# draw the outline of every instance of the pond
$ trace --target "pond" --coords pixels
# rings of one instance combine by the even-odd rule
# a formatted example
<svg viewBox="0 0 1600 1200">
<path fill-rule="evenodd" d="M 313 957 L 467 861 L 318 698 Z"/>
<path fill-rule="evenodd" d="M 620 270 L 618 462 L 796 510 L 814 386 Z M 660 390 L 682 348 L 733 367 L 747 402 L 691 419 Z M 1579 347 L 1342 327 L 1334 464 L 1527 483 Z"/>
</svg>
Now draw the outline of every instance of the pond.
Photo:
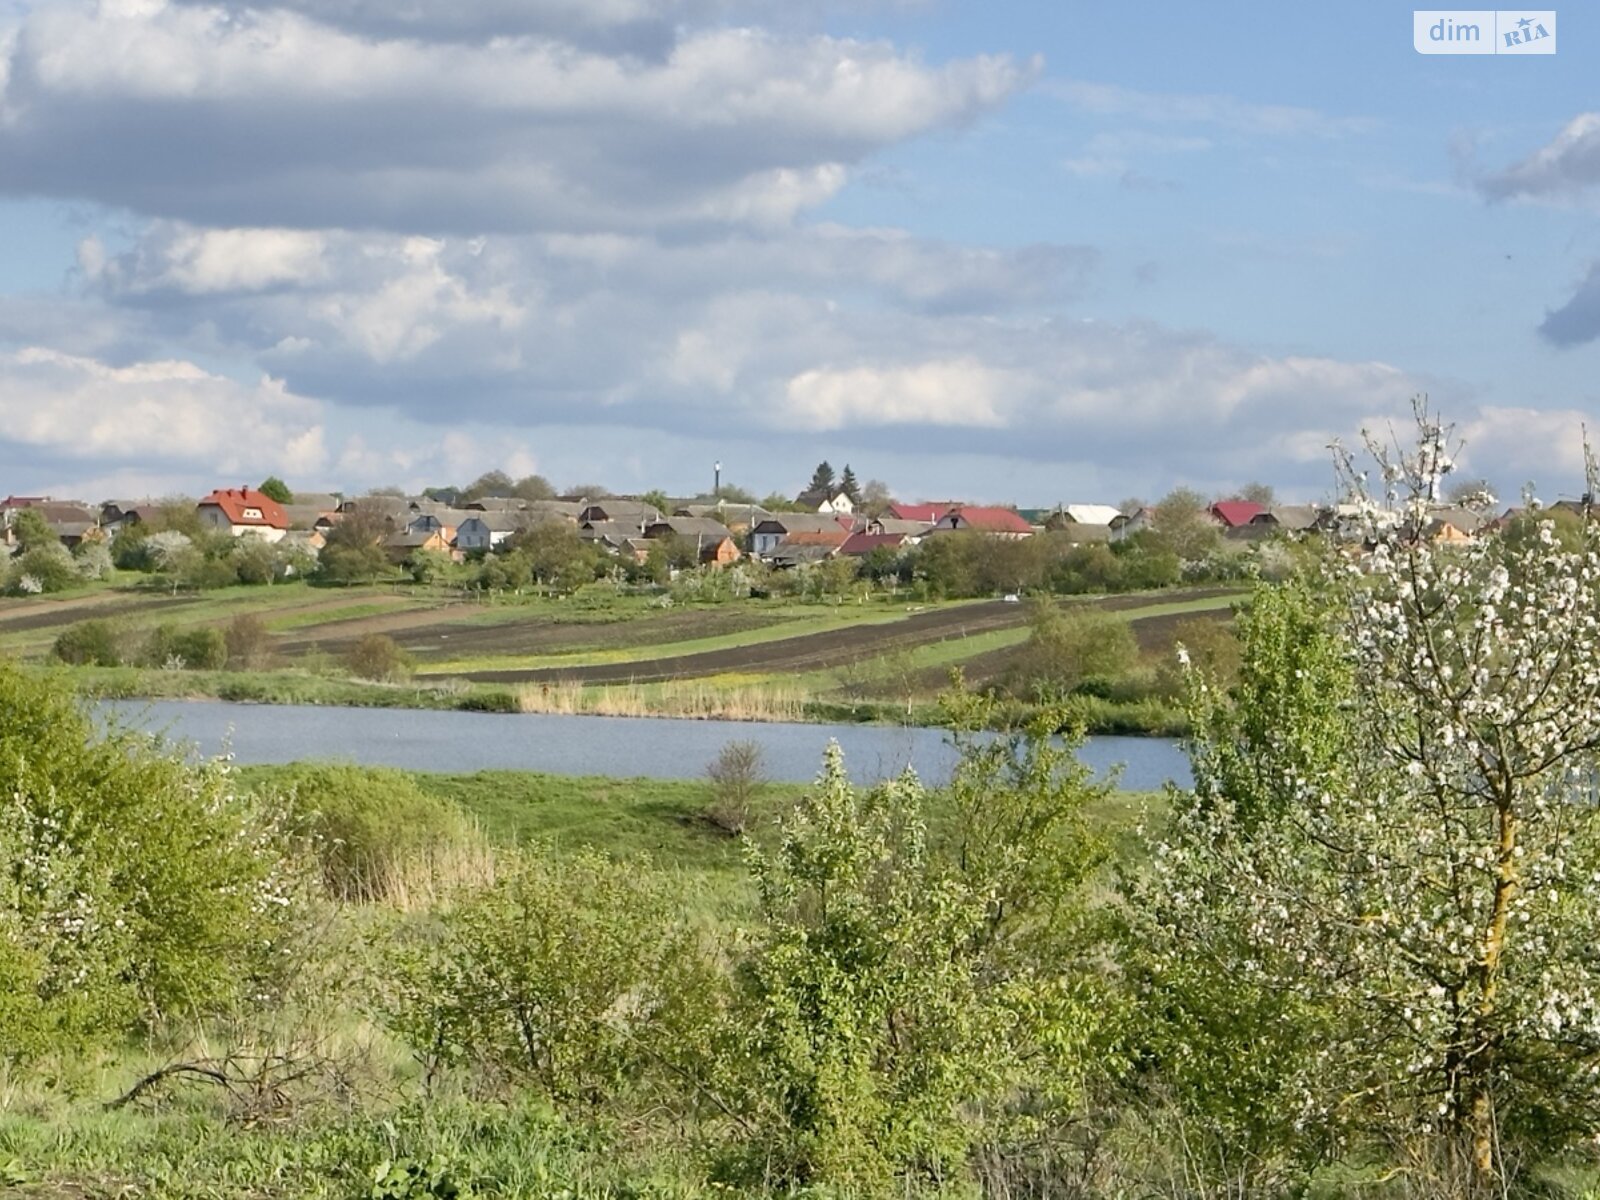
<svg viewBox="0 0 1600 1200">
<path fill-rule="evenodd" d="M 222 702 L 129 701 L 101 705 L 124 722 L 192 745 L 207 756 L 229 752 L 240 764 L 273 764 L 307 760 L 331 760 L 425 771 L 464 773 L 492 769 L 525 770 L 559 774 L 676 779 L 697 778 L 727 742 L 743 739 L 760 743 L 768 776 L 776 780 L 805 781 L 815 777 L 828 740 L 838 740 L 853 778 L 865 783 L 895 774 L 910 763 L 930 783 L 944 779 L 954 758 L 943 730 L 875 725 L 822 725 L 527 714 L 511 715 L 443 711 L 237 704 Z M 1085 743 L 1080 756 L 1100 774 L 1120 767 L 1122 788 L 1154 791 L 1170 780 L 1188 781 L 1187 763 L 1179 744 L 1169 739 L 1094 736 Z"/>
</svg>

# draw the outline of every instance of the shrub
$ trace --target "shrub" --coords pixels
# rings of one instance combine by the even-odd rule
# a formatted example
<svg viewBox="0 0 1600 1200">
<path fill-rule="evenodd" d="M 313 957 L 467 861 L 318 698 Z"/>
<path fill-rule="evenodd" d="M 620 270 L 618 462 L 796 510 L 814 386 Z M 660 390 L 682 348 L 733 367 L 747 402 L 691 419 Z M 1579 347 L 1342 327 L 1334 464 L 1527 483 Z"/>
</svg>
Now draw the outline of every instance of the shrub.
<svg viewBox="0 0 1600 1200">
<path fill-rule="evenodd" d="M 401 648 L 388 635 L 373 633 L 362 636 L 344 655 L 344 664 L 351 673 L 363 678 L 374 680 L 398 680 L 410 675 L 411 661 Z"/>
<path fill-rule="evenodd" d="M 89 620 L 69 626 L 57 636 L 52 649 L 53 656 L 66 664 L 111 667 L 122 665 L 122 633 L 112 623 L 102 620 Z"/>
<path fill-rule="evenodd" d="M 742 834 L 751 820 L 754 808 L 767 781 L 762 749 L 758 743 L 750 740 L 735 740 L 726 744 L 705 771 L 712 793 L 712 799 L 705 811 L 706 818 L 717 827 L 732 835 Z"/>
<path fill-rule="evenodd" d="M 1036 692 L 1059 696 L 1084 689 L 1108 695 L 1114 685 L 1137 664 L 1138 645 L 1128 623 L 1110 614 L 1086 608 L 1063 611 L 1051 602 L 1037 604 L 1031 616 L 1032 632 L 1024 652 L 1022 680 Z"/>
<path fill-rule="evenodd" d="M 57 541 L 29 548 L 14 559 L 7 574 L 8 589 L 26 594 L 50 593 L 65 590 L 81 580 L 76 563 L 66 548 Z M 32 581 L 31 587 L 26 581 Z"/>
<path fill-rule="evenodd" d="M 405 868 L 432 853 L 445 853 L 477 839 L 471 823 L 457 805 L 424 792 L 405 772 L 340 765 L 293 767 L 280 781 L 288 793 L 299 831 L 310 838 L 326 889 L 336 898 L 355 901 L 387 899 Z"/>
<path fill-rule="evenodd" d="M 237 796 L 225 763 L 194 764 L 142 734 L 101 730 L 61 683 L 0 662 L 0 863 L 0 1027 L 0 1059 L 113 1038 L 169 1013 L 212 1013 L 267 993 L 277 978 L 300 906 L 281 810 L 266 800 L 244 800 Z"/>
<path fill-rule="evenodd" d="M 432 1065 L 463 1062 L 539 1088 L 548 1098 L 562 1104 L 614 1102 L 662 1059 L 653 1049 L 685 1026 L 684 1019 L 705 998 L 692 936 L 674 916 L 674 905 L 658 880 L 647 870 L 587 853 L 563 859 L 528 853 L 490 887 L 465 897 L 442 917 L 442 931 L 430 945 L 398 952 L 398 988 L 389 1005 L 390 1024 Z"/>
<path fill-rule="evenodd" d="M 101 580 L 109 578 L 115 572 L 111 552 L 102 541 L 85 541 L 80 544 L 74 553 L 77 569 L 81 577 L 88 580 Z"/>
<path fill-rule="evenodd" d="M 263 619 L 255 613 L 244 613 L 233 618 L 224 634 L 227 663 L 235 669 L 253 669 L 267 665 L 272 657 L 272 637 Z"/>
<path fill-rule="evenodd" d="M 227 641 L 223 631 L 210 627 L 180 630 L 170 625 L 162 625 L 153 630 L 145 646 L 144 659 L 148 665 L 160 668 L 171 667 L 195 670 L 221 670 L 228 662 Z"/>
</svg>

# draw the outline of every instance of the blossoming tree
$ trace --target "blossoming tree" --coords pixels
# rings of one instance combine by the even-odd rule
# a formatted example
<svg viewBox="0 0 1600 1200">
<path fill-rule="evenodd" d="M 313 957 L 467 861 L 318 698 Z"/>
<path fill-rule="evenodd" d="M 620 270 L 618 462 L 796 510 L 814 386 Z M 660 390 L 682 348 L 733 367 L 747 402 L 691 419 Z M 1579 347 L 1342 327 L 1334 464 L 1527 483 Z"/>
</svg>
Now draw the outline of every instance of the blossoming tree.
<svg viewBox="0 0 1600 1200">
<path fill-rule="evenodd" d="M 1239 684 L 1225 695 L 1201 678 L 1192 682 L 1194 790 L 1176 795 L 1176 813 L 1138 890 L 1148 945 L 1145 985 L 1203 1037 L 1174 1039 L 1173 1073 L 1214 1070 L 1213 1110 L 1259 1141 L 1336 1152 L 1360 1138 L 1378 1138 L 1421 1161 L 1453 1167 L 1464 1186 L 1501 1186 L 1523 1150 L 1556 1149 L 1600 1130 L 1600 821 L 1595 760 L 1600 743 L 1600 543 L 1591 524 L 1575 544 L 1563 545 L 1548 522 L 1516 541 L 1487 534 L 1468 546 L 1434 544 L 1427 531 L 1447 431 L 1419 407 L 1420 438 L 1414 454 L 1369 444 L 1387 493 L 1371 501 L 1361 542 L 1331 546 L 1316 580 L 1260 596 L 1241 626 L 1246 658 Z M 1236 1092 L 1275 1102 L 1272 1113 L 1244 1113 L 1225 1102 L 1230 1074 L 1248 1082 Z M 1346 473 L 1365 500 L 1364 479 L 1345 458 Z"/>
</svg>

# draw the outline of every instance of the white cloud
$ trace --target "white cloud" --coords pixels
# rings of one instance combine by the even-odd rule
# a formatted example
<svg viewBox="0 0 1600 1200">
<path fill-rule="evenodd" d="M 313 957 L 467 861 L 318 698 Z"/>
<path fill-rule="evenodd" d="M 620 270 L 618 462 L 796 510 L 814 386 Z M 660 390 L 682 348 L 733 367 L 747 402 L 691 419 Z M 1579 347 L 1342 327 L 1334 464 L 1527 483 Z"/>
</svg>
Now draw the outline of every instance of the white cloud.
<svg viewBox="0 0 1600 1200">
<path fill-rule="evenodd" d="M 1017 392 L 1017 382 L 973 359 L 956 359 L 895 368 L 859 367 L 845 370 L 817 369 L 804 372 L 788 381 L 785 405 L 777 410 L 775 424 L 824 432 L 882 425 L 913 425 L 1006 428 L 1007 396 Z"/>
<path fill-rule="evenodd" d="M 230 475 L 250 463 L 297 473 L 319 469 L 325 460 L 320 405 L 290 393 L 281 381 L 265 378 L 253 386 L 243 385 L 184 361 L 147 361 L 119 367 L 39 346 L 0 354 L 0 422 L 10 442 L 36 452 L 73 459 L 116 462 L 207 462 Z"/>
<path fill-rule="evenodd" d="M 931 66 L 885 43 L 742 29 L 679 29 L 661 57 L 644 57 L 531 36 L 445 42 L 345 30 L 286 9 L 56 0 L 31 13 L 17 38 L 2 102 L 14 118 L 0 125 L 1 189 L 78 197 L 217 227 L 385 227 L 399 232 L 649 228 L 705 222 L 779 224 L 836 193 L 850 165 L 886 145 L 970 119 L 1004 101 L 1030 78 L 1037 66 L 983 56 Z"/>
<path fill-rule="evenodd" d="M 1501 171 L 1483 176 L 1479 181 L 1480 190 L 1490 199 L 1570 197 L 1600 183 L 1600 112 L 1581 113 L 1571 119 L 1550 142 L 1519 162 Z"/>
<path fill-rule="evenodd" d="M 1118 85 L 1070 79 L 1048 79 L 1039 85 L 1039 89 L 1076 109 L 1098 116 L 1126 117 L 1158 123 L 1211 125 L 1245 134 L 1295 137 L 1306 136 L 1325 138 L 1350 136 L 1373 128 L 1373 122 L 1364 118 L 1335 117 L 1301 106 L 1253 103 L 1228 95 L 1168 93 L 1142 91 Z"/>
</svg>

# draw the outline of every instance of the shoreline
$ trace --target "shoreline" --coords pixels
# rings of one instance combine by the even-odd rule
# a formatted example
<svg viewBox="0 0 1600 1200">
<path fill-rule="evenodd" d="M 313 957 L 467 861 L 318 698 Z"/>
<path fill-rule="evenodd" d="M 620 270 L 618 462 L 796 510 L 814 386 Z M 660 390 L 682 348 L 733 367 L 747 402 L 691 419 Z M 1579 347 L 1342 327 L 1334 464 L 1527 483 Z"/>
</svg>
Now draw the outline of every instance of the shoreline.
<svg viewBox="0 0 1600 1200">
<path fill-rule="evenodd" d="M 78 694 L 87 700 L 204 702 L 493 713 L 504 715 L 540 713 L 701 721 L 714 720 L 760 724 L 850 724 L 929 728 L 944 728 L 936 702 L 801 699 L 778 712 L 764 713 L 746 703 L 718 709 L 714 695 L 699 712 L 647 701 L 609 709 L 603 702 L 604 689 L 594 689 L 594 707 L 542 708 L 527 706 L 514 688 L 458 681 L 442 686 L 367 681 L 297 672 L 166 671 L 140 668 L 44 667 L 64 675 Z M 1081 695 L 1072 704 L 1088 735 L 1176 738 L 1186 736 L 1187 727 L 1180 709 L 1151 700 L 1124 704 Z M 1038 711 L 1036 704 L 1002 704 L 991 728 L 1001 730 L 1019 727 Z"/>
</svg>

